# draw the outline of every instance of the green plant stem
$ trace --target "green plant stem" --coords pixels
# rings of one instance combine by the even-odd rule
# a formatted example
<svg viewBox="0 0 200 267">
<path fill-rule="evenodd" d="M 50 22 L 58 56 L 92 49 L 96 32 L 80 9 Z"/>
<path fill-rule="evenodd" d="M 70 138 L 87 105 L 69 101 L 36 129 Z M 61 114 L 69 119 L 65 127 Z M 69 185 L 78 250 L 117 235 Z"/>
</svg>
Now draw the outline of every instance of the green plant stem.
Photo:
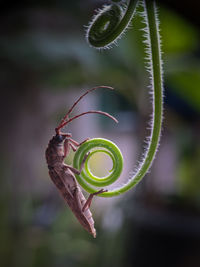
<svg viewBox="0 0 200 267">
<path fill-rule="evenodd" d="M 127 184 L 119 188 L 107 193 L 107 195 L 111 196 L 115 195 L 120 194 L 127 191 L 131 188 L 135 186 L 145 175 L 149 169 L 153 161 L 159 144 L 161 130 L 163 107 L 163 99 L 162 76 L 162 66 L 161 59 L 160 42 L 159 35 L 158 24 L 156 16 L 156 9 L 155 2 L 151 1 L 145 1 L 145 7 L 147 18 L 147 26 L 149 30 L 149 39 L 150 43 L 149 45 L 151 60 L 151 67 L 152 65 L 151 73 L 153 96 L 153 117 L 152 130 L 149 144 L 144 158 L 138 170 L 135 175 L 129 180 Z"/>
<path fill-rule="evenodd" d="M 160 41 L 159 33 L 158 22 L 156 14 L 156 9 L 155 2 L 146 0 L 144 3 L 144 16 L 147 28 L 145 29 L 147 40 L 148 57 L 149 57 L 151 87 L 153 99 L 153 117 L 151 133 L 150 139 L 144 156 L 135 174 L 129 179 L 127 183 L 119 187 L 107 192 L 103 193 L 97 196 L 106 197 L 112 197 L 123 193 L 129 190 L 139 183 L 148 171 L 155 157 L 156 152 L 159 145 L 160 136 L 161 132 L 162 119 L 163 107 L 163 96 L 162 73 L 162 67 Z M 81 181 L 81 184 L 84 189 L 90 193 L 93 193 L 97 190 L 87 185 L 85 181 Z"/>
</svg>

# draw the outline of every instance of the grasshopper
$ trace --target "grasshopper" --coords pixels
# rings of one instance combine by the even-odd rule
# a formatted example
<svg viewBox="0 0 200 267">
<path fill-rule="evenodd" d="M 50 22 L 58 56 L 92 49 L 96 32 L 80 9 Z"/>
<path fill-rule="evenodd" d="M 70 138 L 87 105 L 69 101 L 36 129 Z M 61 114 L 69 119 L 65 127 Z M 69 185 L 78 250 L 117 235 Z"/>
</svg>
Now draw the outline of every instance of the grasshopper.
<svg viewBox="0 0 200 267">
<path fill-rule="evenodd" d="M 81 116 L 92 113 L 100 114 L 108 117 L 117 122 L 116 118 L 107 113 L 102 111 L 92 110 L 82 113 L 71 118 L 69 116 L 73 109 L 82 98 L 89 93 L 98 88 L 104 88 L 113 89 L 112 87 L 100 86 L 88 90 L 82 95 L 78 99 L 72 106 L 56 128 L 55 129 L 55 134 L 49 142 L 48 146 L 45 153 L 50 177 L 53 182 L 68 205 L 82 226 L 90 233 L 96 238 L 96 231 L 94 227 L 94 222 L 90 208 L 91 203 L 94 196 L 107 191 L 107 190 L 102 189 L 90 195 L 88 199 L 86 200 L 76 179 L 74 174 L 79 175 L 84 167 L 84 164 L 89 154 L 86 154 L 81 164 L 80 170 L 76 169 L 73 167 L 64 163 L 65 158 L 67 157 L 70 151 L 70 147 L 75 152 L 79 146 L 88 140 L 87 139 L 79 143 L 72 139 L 72 133 L 62 133 L 61 130 L 62 128 L 75 119 Z"/>
</svg>

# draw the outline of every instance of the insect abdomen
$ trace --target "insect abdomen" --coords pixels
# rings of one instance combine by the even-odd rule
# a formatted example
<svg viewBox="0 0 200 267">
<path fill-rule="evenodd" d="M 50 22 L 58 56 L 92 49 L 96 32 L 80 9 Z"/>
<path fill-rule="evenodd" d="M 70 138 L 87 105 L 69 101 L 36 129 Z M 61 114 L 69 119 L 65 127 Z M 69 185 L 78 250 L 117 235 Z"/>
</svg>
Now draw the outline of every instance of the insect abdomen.
<svg viewBox="0 0 200 267">
<path fill-rule="evenodd" d="M 52 180 L 58 189 L 60 193 L 74 214 L 83 227 L 90 233 L 94 236 L 92 237 L 96 237 L 96 231 L 94 227 L 94 220 L 93 220 L 91 211 L 88 209 L 83 212 L 82 209 L 86 201 L 86 200 L 79 187 L 77 187 L 78 193 L 78 197 L 80 201 L 82 207 L 80 208 L 78 203 L 76 197 L 71 195 L 66 188 L 66 186 L 55 170 L 53 168 L 49 170 L 49 174 Z"/>
</svg>

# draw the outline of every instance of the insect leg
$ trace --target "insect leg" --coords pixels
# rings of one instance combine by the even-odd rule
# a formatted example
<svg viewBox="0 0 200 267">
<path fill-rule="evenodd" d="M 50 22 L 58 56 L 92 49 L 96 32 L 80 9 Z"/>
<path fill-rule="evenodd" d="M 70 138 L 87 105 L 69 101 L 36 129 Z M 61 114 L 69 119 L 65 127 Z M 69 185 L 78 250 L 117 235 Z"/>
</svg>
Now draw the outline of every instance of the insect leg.
<svg viewBox="0 0 200 267">
<path fill-rule="evenodd" d="M 69 154 L 70 146 L 68 139 L 67 138 L 64 142 L 64 158 Z"/>
<path fill-rule="evenodd" d="M 86 139 L 80 143 L 79 143 L 74 140 L 70 138 L 71 139 L 66 139 L 64 142 L 64 158 L 68 155 L 70 148 L 71 147 L 74 152 L 76 151 L 76 147 L 74 146 L 79 146 L 88 140 L 89 139 Z"/>
<path fill-rule="evenodd" d="M 80 167 L 80 170 L 78 170 L 75 168 L 69 165 L 65 164 L 64 163 L 64 167 L 65 169 L 69 169 L 75 174 L 80 175 L 81 172 L 84 166 L 86 160 L 89 155 L 89 153 L 87 153 L 84 157 Z"/>
<path fill-rule="evenodd" d="M 78 149 L 71 143 L 70 142 L 70 146 L 74 152 Z"/>
<path fill-rule="evenodd" d="M 75 174 L 79 175 L 81 172 L 82 171 L 80 171 L 75 168 L 69 165 L 65 164 L 64 164 L 63 168 L 66 170 L 69 169 L 70 170 Z"/>
<path fill-rule="evenodd" d="M 80 146 L 84 143 L 90 139 L 88 138 L 86 138 L 86 139 L 79 143 L 79 147 Z"/>
<path fill-rule="evenodd" d="M 90 194 L 87 200 L 82 209 L 83 213 L 87 208 L 90 208 L 92 201 L 92 200 L 94 196 L 102 193 L 107 192 L 107 190 L 102 189 L 94 193 Z"/>
<path fill-rule="evenodd" d="M 70 138 L 69 140 L 73 145 L 78 146 L 82 145 L 84 143 L 90 139 L 88 138 L 79 143 L 76 141 Z"/>
</svg>

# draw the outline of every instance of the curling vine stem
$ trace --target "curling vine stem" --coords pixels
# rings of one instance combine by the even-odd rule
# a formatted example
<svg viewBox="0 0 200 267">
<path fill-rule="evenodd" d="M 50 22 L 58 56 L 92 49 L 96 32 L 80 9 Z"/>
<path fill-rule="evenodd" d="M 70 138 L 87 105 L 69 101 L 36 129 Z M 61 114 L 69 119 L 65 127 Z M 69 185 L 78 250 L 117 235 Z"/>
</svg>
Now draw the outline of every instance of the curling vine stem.
<svg viewBox="0 0 200 267">
<path fill-rule="evenodd" d="M 102 32 L 99 30 L 102 33 L 97 35 L 100 36 L 96 38 L 92 33 L 93 31 L 93 27 L 96 23 L 96 20 L 94 19 L 88 29 L 86 36 L 90 45 L 96 48 L 107 48 L 118 39 L 127 28 L 134 15 L 136 9 L 137 1 L 138 0 L 129 0 L 127 5 L 126 10 L 121 18 L 117 18 L 116 22 L 117 21 L 119 20 L 118 24 L 112 28 L 108 33 L 107 30 L 106 30 Z M 101 13 L 99 17 L 97 14 L 97 19 L 104 14 L 104 10 L 102 10 L 102 14 Z M 119 5 L 117 4 L 111 4 L 116 7 Z M 100 30 L 100 25 L 98 25 Z M 114 19 L 113 16 L 112 19 Z"/>
<path fill-rule="evenodd" d="M 144 156 L 139 165 L 136 172 L 126 183 L 119 187 L 107 192 L 103 193 L 97 196 L 106 197 L 112 197 L 123 193 L 129 190 L 139 183 L 148 171 L 155 157 L 159 143 L 160 138 L 162 121 L 163 105 L 163 92 L 162 71 L 162 67 L 161 52 L 159 30 L 156 6 L 154 1 L 143 0 L 144 6 L 144 17 L 146 25 L 145 33 L 146 31 L 147 42 L 148 56 L 150 60 L 149 64 L 150 68 L 150 75 L 152 95 L 153 101 L 153 117 L 151 133 L 148 145 Z M 96 189 L 89 186 L 86 182 L 81 179 L 81 184 L 84 189 L 90 193 L 96 192 Z"/>
</svg>

